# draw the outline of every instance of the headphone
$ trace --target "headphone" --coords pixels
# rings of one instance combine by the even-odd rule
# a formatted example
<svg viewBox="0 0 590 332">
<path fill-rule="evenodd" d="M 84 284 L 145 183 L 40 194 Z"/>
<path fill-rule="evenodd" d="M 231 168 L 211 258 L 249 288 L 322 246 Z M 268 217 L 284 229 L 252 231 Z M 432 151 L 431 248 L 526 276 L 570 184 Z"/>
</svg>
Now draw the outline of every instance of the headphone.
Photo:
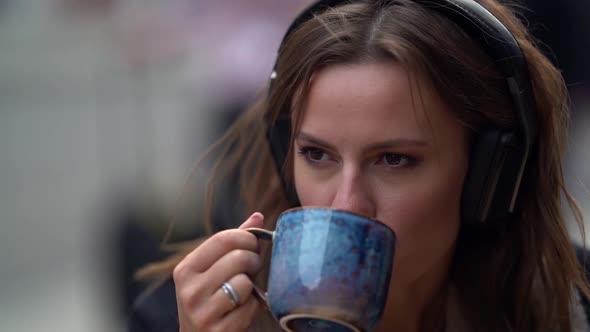
<svg viewBox="0 0 590 332">
<path fill-rule="evenodd" d="M 474 0 L 415 0 L 413 1 L 451 20 L 470 36 L 493 61 L 505 80 L 511 97 L 513 110 L 517 117 L 519 127 L 512 131 L 495 128 L 486 129 L 476 135 L 470 155 L 469 167 L 464 183 L 461 201 L 461 215 L 464 223 L 479 224 L 514 214 L 517 196 L 527 161 L 531 154 L 538 132 L 534 109 L 535 108 L 526 60 L 515 38 L 503 24 L 486 9 Z M 290 117 L 284 114 L 271 123 L 267 118 L 267 137 L 275 164 L 283 182 L 283 187 L 291 203 L 296 206 L 300 205 L 294 186 L 286 181 L 283 170 L 289 150 L 291 131 Z M 288 37 L 304 22 L 329 8 L 352 2 L 351 0 L 321 0 L 312 4 L 291 23 L 279 47 L 279 52 Z M 275 64 L 271 77 L 270 87 L 278 75 Z M 386 4 L 392 1 L 375 0 Z"/>
</svg>

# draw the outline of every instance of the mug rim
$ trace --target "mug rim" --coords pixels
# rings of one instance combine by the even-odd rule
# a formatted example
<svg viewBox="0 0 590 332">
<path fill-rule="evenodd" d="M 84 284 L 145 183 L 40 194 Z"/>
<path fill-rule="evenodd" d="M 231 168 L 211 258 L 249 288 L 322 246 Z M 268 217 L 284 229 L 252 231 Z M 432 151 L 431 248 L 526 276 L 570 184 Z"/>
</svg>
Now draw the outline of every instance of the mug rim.
<svg viewBox="0 0 590 332">
<path fill-rule="evenodd" d="M 387 229 L 391 232 L 394 238 L 397 238 L 396 233 L 393 229 L 381 221 L 375 218 L 368 216 L 364 214 L 344 209 L 327 207 L 325 206 L 317 206 L 312 205 L 308 206 L 299 206 L 290 208 L 280 213 L 277 218 L 277 222 L 283 215 L 285 215 L 301 211 L 310 209 L 317 210 L 327 210 L 346 213 L 350 214 L 367 219 L 377 224 L 382 226 Z"/>
<path fill-rule="evenodd" d="M 356 326 L 341 319 L 323 316 L 322 315 L 301 313 L 290 313 L 292 314 L 287 314 L 283 316 L 279 319 L 279 323 L 282 328 L 290 332 L 294 332 L 287 325 L 288 322 L 294 319 L 302 318 L 315 319 L 319 319 L 333 322 L 344 326 L 350 329 L 355 332 L 361 332 L 360 328 Z"/>
</svg>

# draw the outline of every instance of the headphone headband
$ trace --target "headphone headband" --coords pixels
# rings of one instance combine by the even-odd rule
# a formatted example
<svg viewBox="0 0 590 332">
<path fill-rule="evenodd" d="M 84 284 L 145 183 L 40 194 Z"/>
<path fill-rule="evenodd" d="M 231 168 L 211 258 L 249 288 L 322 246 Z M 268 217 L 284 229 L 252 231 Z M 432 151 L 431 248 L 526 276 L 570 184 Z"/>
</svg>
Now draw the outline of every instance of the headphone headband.
<svg viewBox="0 0 590 332">
<path fill-rule="evenodd" d="M 423 7 L 436 12 L 458 25 L 469 37 L 473 39 L 495 64 L 498 70 L 504 77 L 511 97 L 513 109 L 520 125 L 517 131 L 508 133 L 495 130 L 481 135 L 486 143 L 476 142 L 474 149 L 478 149 L 475 157 L 472 151 L 470 165 L 476 165 L 477 171 L 470 170 L 466 180 L 463 198 L 464 210 L 473 210 L 463 213 L 467 219 L 485 221 L 491 215 L 503 215 L 514 211 L 515 203 L 526 164 L 538 134 L 532 88 L 529 77 L 527 62 L 517 41 L 510 31 L 492 14 L 485 8 L 474 0 L 412 0 Z M 270 123 L 267 134 L 278 170 L 282 175 L 282 170 L 288 151 L 288 141 L 290 137 L 290 120 L 279 117 L 275 123 Z M 307 7 L 290 25 L 279 47 L 279 54 L 288 37 L 305 22 L 315 15 L 333 7 L 356 2 L 353 0 L 320 0 Z M 293 188 L 287 186 L 287 192 L 293 202 L 299 203 Z M 374 0 L 375 5 L 387 6 L 396 0 Z M 276 61 L 271 77 L 271 84 L 281 74 L 276 72 Z M 504 208 L 495 208 L 501 204 Z M 494 213 L 500 210 L 505 212 Z"/>
<path fill-rule="evenodd" d="M 529 78 L 526 60 L 518 43 L 510 31 L 494 16 L 484 7 L 472 0 L 413 0 L 424 7 L 438 12 L 452 21 L 471 37 L 494 62 L 506 79 L 508 87 L 514 102 L 513 106 L 518 118 L 525 144 L 530 147 L 536 140 L 538 129 L 533 111 L 534 100 L 531 95 L 532 89 Z M 354 2 L 350 0 L 320 0 L 312 4 L 296 17 L 287 30 L 279 47 L 279 52 L 287 39 L 301 24 L 310 19 L 316 14 L 330 8 Z M 273 81 L 277 76 L 275 63 L 271 77 Z M 393 2 L 392 0 L 377 0 L 376 2 L 385 4 Z"/>
</svg>

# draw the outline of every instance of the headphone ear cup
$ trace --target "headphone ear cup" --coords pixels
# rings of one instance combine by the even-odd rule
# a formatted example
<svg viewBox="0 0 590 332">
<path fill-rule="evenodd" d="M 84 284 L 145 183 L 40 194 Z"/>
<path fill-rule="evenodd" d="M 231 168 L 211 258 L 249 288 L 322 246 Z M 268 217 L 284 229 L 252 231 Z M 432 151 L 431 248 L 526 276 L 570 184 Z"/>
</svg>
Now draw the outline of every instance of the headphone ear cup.
<svg viewBox="0 0 590 332">
<path fill-rule="evenodd" d="M 266 135 L 277 172 L 280 178 L 282 186 L 287 197 L 292 206 L 299 206 L 300 204 L 293 182 L 287 181 L 284 171 L 285 164 L 288 156 L 291 132 L 291 128 L 290 119 L 287 117 L 281 117 L 276 120 L 274 124 L 268 127 Z"/>
<path fill-rule="evenodd" d="M 492 204 L 495 188 L 498 181 L 499 170 L 497 166 L 499 143 L 502 134 L 496 130 L 488 130 L 477 137 L 472 146 L 469 161 L 469 166 L 463 187 L 463 193 L 461 199 L 461 211 L 464 222 L 469 224 L 474 223 L 485 223 L 489 216 Z"/>
<path fill-rule="evenodd" d="M 513 133 L 503 133 L 497 130 L 488 130 L 478 137 L 471 148 L 469 169 L 464 182 L 461 204 L 463 223 L 484 223 L 490 220 L 506 217 L 513 211 L 514 200 L 519 184 L 520 165 L 525 154 L 521 144 Z"/>
<path fill-rule="evenodd" d="M 461 202 L 461 211 L 463 222 L 468 224 L 485 222 L 487 213 L 485 212 L 486 208 L 484 206 L 489 200 L 489 193 L 486 189 L 486 182 L 488 182 L 488 178 L 492 161 L 496 152 L 497 144 L 500 134 L 498 131 L 492 130 L 479 135 L 474 141 L 470 150 L 469 167 L 464 181 Z"/>
<path fill-rule="evenodd" d="M 267 138 L 276 169 L 281 178 L 284 178 L 283 173 L 283 168 L 288 154 L 290 135 L 290 121 L 283 119 L 277 119 L 273 125 L 269 125 L 267 129 Z"/>
</svg>

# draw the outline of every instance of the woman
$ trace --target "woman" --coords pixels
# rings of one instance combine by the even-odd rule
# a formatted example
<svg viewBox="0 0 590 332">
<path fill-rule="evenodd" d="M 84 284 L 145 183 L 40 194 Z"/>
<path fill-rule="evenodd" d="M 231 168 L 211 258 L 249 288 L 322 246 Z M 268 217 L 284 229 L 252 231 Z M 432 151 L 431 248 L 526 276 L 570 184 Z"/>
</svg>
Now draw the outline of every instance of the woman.
<svg viewBox="0 0 590 332">
<path fill-rule="evenodd" d="M 520 22 L 507 7 L 492 0 L 478 1 L 512 33 L 526 58 L 532 91 L 527 92 L 528 80 L 507 83 L 503 65 L 493 62 L 512 61 L 487 52 L 455 22 L 434 7 L 407 0 L 387 1 L 327 1 L 298 20 L 281 46 L 268 96 L 250 109 L 225 136 L 226 154 L 219 159 L 224 167 L 217 175 L 221 178 L 238 168 L 244 211 L 256 211 L 237 229 L 219 232 L 148 272 L 174 277 L 175 296 L 157 291 L 149 303 L 155 304 L 162 295 L 174 298 L 178 310 L 169 315 L 179 322 L 170 330 L 191 331 L 268 331 L 278 328 L 251 294 L 254 281 L 263 286 L 268 269 L 268 248 L 260 248 L 255 238 L 242 228 L 263 226 L 271 230 L 279 213 L 293 205 L 329 206 L 375 217 L 391 227 L 399 237 L 385 314 L 376 331 L 585 331 L 589 329 L 580 299 L 589 296 L 589 289 L 566 230 L 560 199 L 564 193 L 581 228 L 581 216 L 563 185 L 561 162 L 567 131 L 567 93 L 560 74 L 536 48 Z M 149 311 L 140 307 L 132 318 L 132 327 L 150 319 Z M 478 169 L 488 156 L 496 154 L 489 144 L 502 145 L 503 153 L 484 162 L 485 173 Z M 237 305 L 221 287 L 226 281 L 237 295 Z M 448 1 L 452 5 L 478 8 L 469 1 Z M 452 7 L 469 15 L 464 7 Z M 268 124 L 271 151 L 266 138 Z M 481 39 L 499 37 L 489 33 Z M 484 187 L 482 195 L 473 187 Z M 527 93 L 535 100 L 525 100 Z"/>
</svg>

